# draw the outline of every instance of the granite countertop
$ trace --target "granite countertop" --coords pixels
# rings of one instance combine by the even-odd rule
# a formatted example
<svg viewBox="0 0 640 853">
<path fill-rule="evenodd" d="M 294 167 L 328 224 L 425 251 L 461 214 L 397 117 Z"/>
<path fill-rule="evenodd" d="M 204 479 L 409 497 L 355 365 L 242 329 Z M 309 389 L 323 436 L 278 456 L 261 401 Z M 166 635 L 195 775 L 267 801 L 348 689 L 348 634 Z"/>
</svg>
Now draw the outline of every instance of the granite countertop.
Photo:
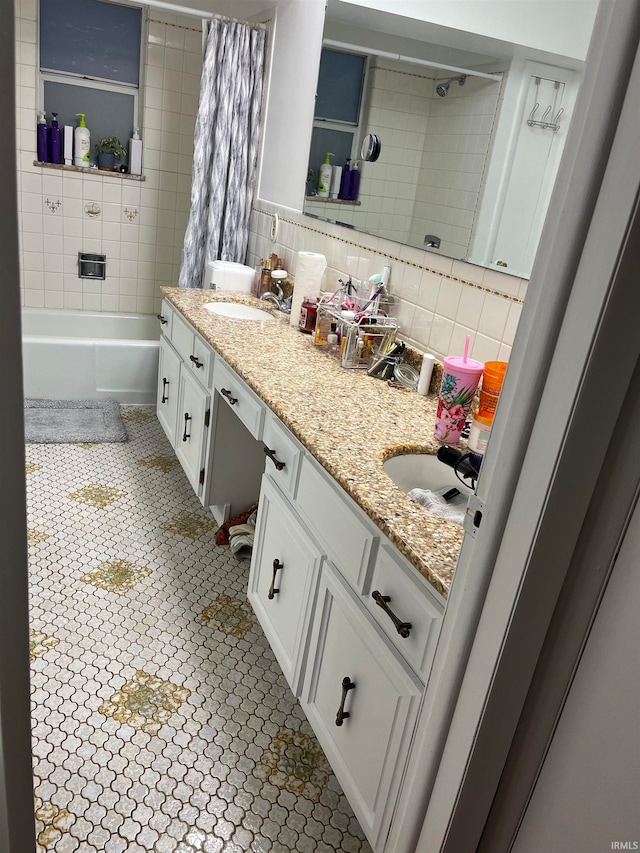
<svg viewBox="0 0 640 853">
<path fill-rule="evenodd" d="M 435 453 L 441 444 L 433 439 L 436 404 L 436 395 L 421 396 L 412 390 L 391 387 L 385 382 L 368 376 L 363 369 L 344 369 L 335 357 L 318 349 L 311 338 L 289 325 L 287 316 L 277 314 L 275 321 L 254 321 L 224 318 L 202 309 L 203 303 L 218 300 L 241 302 L 269 310 L 269 304 L 238 293 L 193 289 L 161 288 L 164 295 L 254 391 L 426 579 L 443 596 L 447 597 L 463 536 L 463 528 L 430 513 L 397 488 L 382 469 L 383 462 L 391 456 L 409 452 Z"/>
</svg>

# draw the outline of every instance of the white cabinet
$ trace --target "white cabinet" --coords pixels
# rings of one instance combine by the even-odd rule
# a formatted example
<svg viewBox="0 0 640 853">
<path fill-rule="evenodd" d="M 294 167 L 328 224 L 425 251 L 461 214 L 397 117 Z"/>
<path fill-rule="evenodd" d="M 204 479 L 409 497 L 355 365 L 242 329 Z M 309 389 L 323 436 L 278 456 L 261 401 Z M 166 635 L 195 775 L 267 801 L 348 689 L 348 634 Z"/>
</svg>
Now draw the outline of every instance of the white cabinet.
<svg viewBox="0 0 640 853">
<path fill-rule="evenodd" d="M 208 392 L 189 372 L 183 363 L 180 373 L 179 384 L 178 407 L 174 448 L 192 487 L 200 498 L 204 499 L 206 468 L 207 441 L 209 434 L 211 397 Z"/>
<path fill-rule="evenodd" d="M 205 506 L 207 499 L 207 473 L 210 445 L 211 395 L 206 381 L 213 371 L 213 351 L 197 334 L 191 326 L 178 316 L 177 312 L 165 301 L 160 313 L 161 330 L 157 401 L 157 416 L 196 494 Z"/>
<path fill-rule="evenodd" d="M 165 433 L 171 444 L 175 445 L 176 422 L 178 407 L 179 383 L 180 366 L 181 362 L 180 358 L 166 338 L 163 335 L 160 339 L 157 399 L 157 415 Z"/>
<path fill-rule="evenodd" d="M 322 571 L 317 597 L 301 704 L 363 829 L 374 849 L 382 849 L 390 823 L 424 687 L 378 629 L 333 566 L 326 562 Z"/>
<path fill-rule="evenodd" d="M 264 440 L 286 466 L 280 470 L 268 460 L 263 478 L 249 585 L 249 600 L 295 695 L 299 695 L 302 707 L 373 849 L 384 852 L 407 761 L 437 636 L 444 604 L 347 494 L 269 412 L 264 430 Z"/>
<path fill-rule="evenodd" d="M 297 519 L 294 510 L 265 476 L 260 497 L 255 541 L 250 572 L 248 597 L 294 695 L 299 693 L 312 599 L 320 558 L 320 549 L 309 537 L 306 530 Z"/>
</svg>

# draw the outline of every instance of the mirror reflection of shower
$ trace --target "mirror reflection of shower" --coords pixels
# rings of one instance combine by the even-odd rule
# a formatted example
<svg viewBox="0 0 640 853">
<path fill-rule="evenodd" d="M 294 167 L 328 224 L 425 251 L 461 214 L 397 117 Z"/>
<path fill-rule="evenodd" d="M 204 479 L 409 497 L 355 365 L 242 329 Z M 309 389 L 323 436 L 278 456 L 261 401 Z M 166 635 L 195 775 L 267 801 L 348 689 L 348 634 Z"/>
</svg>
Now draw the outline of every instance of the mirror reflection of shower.
<svg viewBox="0 0 640 853">
<path fill-rule="evenodd" d="M 462 75 L 449 78 L 446 82 L 436 85 L 436 94 L 441 97 L 446 97 L 448 93 L 451 83 L 457 81 L 460 86 L 463 86 L 467 78 L 467 75 Z"/>
</svg>

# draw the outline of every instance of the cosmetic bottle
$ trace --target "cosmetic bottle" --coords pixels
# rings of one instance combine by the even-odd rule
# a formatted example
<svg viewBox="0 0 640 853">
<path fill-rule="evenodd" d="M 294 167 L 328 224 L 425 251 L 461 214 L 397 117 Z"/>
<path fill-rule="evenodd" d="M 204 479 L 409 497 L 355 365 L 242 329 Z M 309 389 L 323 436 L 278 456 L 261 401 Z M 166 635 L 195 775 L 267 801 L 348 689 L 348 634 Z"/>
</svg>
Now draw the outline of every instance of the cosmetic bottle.
<svg viewBox="0 0 640 853">
<path fill-rule="evenodd" d="M 327 152 L 325 161 L 321 166 L 319 172 L 318 189 L 317 196 L 323 198 L 328 198 L 332 175 L 332 167 L 329 159 L 333 156 L 333 153 Z"/>
<path fill-rule="evenodd" d="M 129 173 L 133 175 L 142 175 L 142 141 L 139 135 L 138 127 L 135 127 L 132 136 L 129 141 Z"/>
<path fill-rule="evenodd" d="M 351 187 L 351 175 L 350 158 L 347 158 L 346 163 L 342 171 L 340 186 L 338 194 L 338 198 L 342 200 L 348 200 Z"/>
<path fill-rule="evenodd" d="M 436 357 L 426 352 L 423 356 L 419 377 L 417 388 L 418 394 L 425 396 L 429 393 L 429 390 L 435 358 Z"/>
<path fill-rule="evenodd" d="M 260 297 L 260 289 L 262 277 L 262 271 L 264 263 L 263 259 L 260 258 L 254 269 L 254 279 L 252 291 L 252 295 L 256 297 Z"/>
<path fill-rule="evenodd" d="M 85 123 L 85 114 L 76 114 L 80 119 L 79 125 L 74 129 L 74 166 L 88 168 L 90 164 L 90 132 Z"/>
<path fill-rule="evenodd" d="M 52 119 L 51 126 L 49 130 L 49 150 L 50 162 L 57 164 L 62 164 L 62 133 L 57 118 L 57 113 L 53 112 L 52 115 Z"/>
<path fill-rule="evenodd" d="M 271 291 L 271 259 L 264 259 L 263 262 L 260 286 L 260 291 L 258 296 Z"/>
<path fill-rule="evenodd" d="M 349 200 L 353 201 L 357 201 L 359 196 L 359 191 L 361 174 L 356 162 L 351 172 L 350 181 Z"/>
<path fill-rule="evenodd" d="M 37 160 L 40 162 L 49 162 L 49 139 L 48 130 L 46 122 L 46 113 L 43 111 L 38 114 L 37 133 Z"/>
</svg>

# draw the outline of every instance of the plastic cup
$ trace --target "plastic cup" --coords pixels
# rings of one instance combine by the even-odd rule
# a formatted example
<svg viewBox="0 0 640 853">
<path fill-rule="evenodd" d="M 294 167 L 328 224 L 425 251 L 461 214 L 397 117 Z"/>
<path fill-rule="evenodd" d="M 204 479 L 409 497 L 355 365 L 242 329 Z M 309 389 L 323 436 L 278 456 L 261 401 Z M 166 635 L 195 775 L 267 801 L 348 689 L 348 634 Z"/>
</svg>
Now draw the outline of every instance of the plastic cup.
<svg viewBox="0 0 640 853">
<path fill-rule="evenodd" d="M 485 365 L 482 382 L 478 412 L 483 418 L 488 418 L 493 419 L 504 378 L 507 367 L 507 362 L 503 361 L 487 361 Z"/>
<path fill-rule="evenodd" d="M 443 362 L 443 373 L 438 402 L 434 435 L 436 439 L 446 444 L 454 444 L 458 442 L 470 411 L 477 388 L 485 367 L 484 363 L 470 358 L 465 359 L 461 356 L 446 356 Z"/>
</svg>

